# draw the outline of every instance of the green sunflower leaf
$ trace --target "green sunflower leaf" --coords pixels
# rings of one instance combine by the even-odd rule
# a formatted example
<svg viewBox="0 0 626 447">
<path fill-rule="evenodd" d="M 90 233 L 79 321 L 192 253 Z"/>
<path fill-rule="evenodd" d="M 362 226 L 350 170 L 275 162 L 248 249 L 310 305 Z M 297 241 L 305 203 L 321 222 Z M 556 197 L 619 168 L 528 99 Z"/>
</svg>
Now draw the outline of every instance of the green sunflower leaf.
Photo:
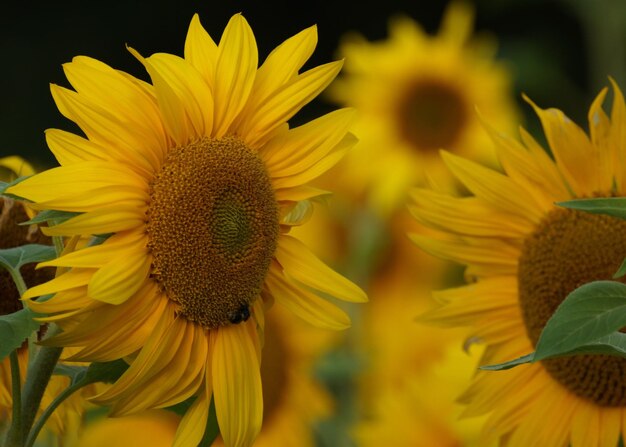
<svg viewBox="0 0 626 447">
<path fill-rule="evenodd" d="M 33 263 L 47 261 L 55 258 L 56 252 L 54 247 L 40 244 L 30 244 L 22 246 L 0 250 L 0 265 L 10 271 L 13 270 L 18 270 L 21 266 L 29 263 Z"/>
<path fill-rule="evenodd" d="M 13 351 L 21 346 L 26 339 L 35 331 L 39 330 L 40 323 L 34 320 L 38 315 L 27 308 L 25 308 L 10 314 L 0 316 L 0 362 Z"/>
<path fill-rule="evenodd" d="M 56 224 L 59 224 L 68 220 L 73 217 L 74 217 L 79 215 L 83 213 L 73 212 L 53 210 L 45 210 L 40 212 L 33 218 L 27 221 L 20 223 L 20 225 L 24 225 L 39 224 L 52 221 Z"/>
<path fill-rule="evenodd" d="M 626 334 L 619 332 L 626 324 L 626 284 L 614 281 L 596 281 L 584 285 L 570 293 L 557 309 L 545 326 L 536 347 L 536 351 L 513 360 L 497 364 L 480 366 L 480 369 L 494 371 L 508 369 L 526 363 L 530 363 L 549 358 L 561 357 L 584 354 L 600 354 L 626 357 Z"/>
<path fill-rule="evenodd" d="M 120 359 L 108 362 L 95 362 L 90 364 L 85 374 L 84 379 L 87 383 L 95 383 L 97 382 L 112 383 L 119 379 L 129 366 L 124 360 Z"/>
<path fill-rule="evenodd" d="M 608 198 L 576 199 L 564 202 L 558 202 L 557 205 L 567 208 L 584 211 L 595 214 L 604 214 L 624 219 L 626 219 L 626 197 L 612 197 Z"/>
<path fill-rule="evenodd" d="M 516 366 L 527 363 L 532 363 L 534 360 L 535 352 L 522 356 L 513 360 L 497 364 L 480 366 L 479 369 L 484 370 L 492 371 L 496 371 L 510 369 Z"/>
<path fill-rule="evenodd" d="M 544 328 L 536 347 L 535 361 L 571 352 L 598 341 L 616 332 L 626 325 L 626 285 L 622 283 L 613 281 L 596 281 L 584 285 L 570 293 L 566 299 L 561 303 Z M 606 343 L 601 343 L 602 347 L 606 347 Z"/>
</svg>

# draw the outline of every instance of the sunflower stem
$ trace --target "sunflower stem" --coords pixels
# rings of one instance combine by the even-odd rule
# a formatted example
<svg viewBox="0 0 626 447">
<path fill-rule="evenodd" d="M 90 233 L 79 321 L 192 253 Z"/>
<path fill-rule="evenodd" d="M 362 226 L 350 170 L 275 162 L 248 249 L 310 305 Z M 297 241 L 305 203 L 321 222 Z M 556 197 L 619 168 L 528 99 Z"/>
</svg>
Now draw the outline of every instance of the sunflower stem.
<svg viewBox="0 0 626 447">
<path fill-rule="evenodd" d="M 21 410 L 22 403 L 21 392 L 21 378 L 19 361 L 16 349 L 10 355 L 12 394 L 13 401 L 12 406 L 12 421 L 6 440 L 6 447 L 21 447 L 23 444 L 22 417 Z"/>
<path fill-rule="evenodd" d="M 72 395 L 72 394 L 80 389 L 88 383 L 84 381 L 78 381 L 80 382 L 73 383 L 57 396 L 52 402 L 44 411 L 31 430 L 24 446 L 29 447 L 33 446 L 41 430 L 49 418 L 59 405 Z"/>
<path fill-rule="evenodd" d="M 63 348 L 43 346 L 36 355 L 33 362 L 28 367 L 22 402 L 22 439 L 26 438 L 33 424 L 37 412 L 40 406 L 42 397 L 61 354 Z M 56 326 L 52 326 L 48 333 L 48 339 L 57 332 Z"/>
</svg>

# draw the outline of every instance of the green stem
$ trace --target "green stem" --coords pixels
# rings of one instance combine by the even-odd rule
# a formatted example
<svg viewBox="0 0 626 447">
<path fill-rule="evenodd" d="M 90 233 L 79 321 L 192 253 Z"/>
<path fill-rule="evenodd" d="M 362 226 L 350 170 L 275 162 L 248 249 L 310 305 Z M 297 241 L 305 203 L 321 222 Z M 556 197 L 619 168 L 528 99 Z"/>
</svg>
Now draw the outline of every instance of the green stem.
<svg viewBox="0 0 626 447">
<path fill-rule="evenodd" d="M 53 236 L 52 238 L 54 245 L 56 251 L 57 257 L 60 257 L 64 250 L 65 246 L 62 236 Z"/>
<path fill-rule="evenodd" d="M 18 291 L 20 296 L 24 294 L 27 289 L 27 287 L 25 283 L 19 270 L 20 269 L 14 269 L 12 268 L 8 270 L 13 280 Z"/>
<path fill-rule="evenodd" d="M 32 426 L 38 410 L 40 406 L 43 395 L 55 367 L 62 352 L 62 348 L 43 346 L 37 354 L 33 362 L 28 368 L 22 403 L 22 431 L 24 438 L 28 434 Z M 56 333 L 56 327 L 52 326 L 48 332 L 48 338 Z"/>
<path fill-rule="evenodd" d="M 17 447 L 23 445 L 22 417 L 21 410 L 22 401 L 21 396 L 21 379 L 19 361 L 16 349 L 10 355 L 12 390 L 12 397 L 13 401 L 12 408 L 12 421 L 11 426 L 7 435 L 6 443 L 7 447 Z"/>
<path fill-rule="evenodd" d="M 29 435 L 25 444 L 25 447 L 32 447 L 41 430 L 49 418 L 59 405 L 75 392 L 87 384 L 85 381 L 80 381 L 72 384 L 57 396 L 45 410 L 35 424 Z"/>
</svg>

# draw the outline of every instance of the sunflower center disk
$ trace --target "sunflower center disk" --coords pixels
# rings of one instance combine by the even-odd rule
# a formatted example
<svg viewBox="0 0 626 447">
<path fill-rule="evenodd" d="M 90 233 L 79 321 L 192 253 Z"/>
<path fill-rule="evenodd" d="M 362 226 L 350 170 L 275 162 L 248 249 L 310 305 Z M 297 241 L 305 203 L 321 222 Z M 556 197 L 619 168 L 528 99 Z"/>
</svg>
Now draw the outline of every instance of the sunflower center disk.
<svg viewBox="0 0 626 447">
<path fill-rule="evenodd" d="M 261 159 L 240 140 L 231 137 L 218 140 L 205 138 L 188 145 L 171 150 L 151 186 L 151 199 L 147 214 L 148 247 L 153 257 L 152 276 L 167 297 L 179 305 L 179 315 L 210 329 L 248 319 L 250 304 L 257 298 L 275 251 L 278 234 L 278 207 L 269 177 Z"/>
<path fill-rule="evenodd" d="M 567 209 L 558 209 L 549 213 L 533 234 L 526 238 L 519 262 L 518 272 L 520 304 L 528 335 L 535 346 L 543 328 L 558 306 L 568 294 L 581 285 L 590 281 L 611 279 L 625 257 L 626 251 L 626 221 L 608 216 L 591 214 Z M 590 400 L 601 406 L 626 406 L 626 359 L 603 355 L 580 355 L 541 361 L 552 377 L 576 395 Z"/>
<path fill-rule="evenodd" d="M 452 87 L 444 85 L 436 81 L 422 81 L 412 86 L 401 101 L 398 111 L 400 127 L 400 131 L 404 138 L 420 150 L 436 150 L 449 147 L 457 141 L 467 120 L 467 112 L 465 102 L 459 92 L 455 91 Z"/>
<path fill-rule="evenodd" d="M 40 232 L 36 225 L 24 226 L 18 224 L 30 220 L 22 203 L 6 198 L 0 198 L 0 249 L 12 248 L 27 244 L 36 244 L 51 245 L 51 239 Z M 8 271 L 0 268 L 0 315 L 5 315 L 18 311 L 23 307 L 21 302 L 19 293 Z M 35 270 L 35 264 L 26 264 L 20 270 L 25 283 L 31 287 L 46 282 L 54 277 L 54 269 L 50 268 Z"/>
</svg>

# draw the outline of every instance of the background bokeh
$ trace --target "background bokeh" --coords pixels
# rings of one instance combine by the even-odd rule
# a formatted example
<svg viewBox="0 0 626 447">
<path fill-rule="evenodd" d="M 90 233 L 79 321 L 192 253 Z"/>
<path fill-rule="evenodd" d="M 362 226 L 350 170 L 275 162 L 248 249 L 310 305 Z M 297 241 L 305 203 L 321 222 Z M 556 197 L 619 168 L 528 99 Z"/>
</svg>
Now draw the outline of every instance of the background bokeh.
<svg viewBox="0 0 626 447">
<path fill-rule="evenodd" d="M 262 57 L 285 38 L 314 23 L 319 26 L 319 46 L 307 66 L 314 66 L 332 60 L 342 35 L 350 31 L 357 31 L 372 41 L 386 37 L 388 17 L 398 14 L 405 14 L 417 20 L 428 32 L 436 32 L 446 1 L 392 1 L 370 2 L 342 1 L 327 2 L 211 1 L 66 1 L 4 2 L 0 9 L 0 53 L 3 59 L 0 74 L 0 156 L 20 153 L 41 167 L 53 166 L 54 160 L 46 148 L 43 131 L 51 126 L 71 130 L 70 123 L 57 112 L 48 89 L 49 82 L 67 85 L 60 65 L 77 55 L 88 55 L 143 78 L 147 78 L 140 64 L 124 49 L 127 43 L 146 55 L 160 51 L 181 54 L 186 30 L 193 12 L 198 12 L 204 25 L 213 36 L 219 36 L 229 17 L 236 12 L 242 12 L 253 27 Z M 621 85 L 625 85 L 626 2 L 615 0 L 586 1 L 582 0 L 482 0 L 476 2 L 476 31 L 495 35 L 499 42 L 499 58 L 507 61 L 514 75 L 517 97 L 521 104 L 521 92 L 525 92 L 543 107 L 557 106 L 576 121 L 584 123 L 584 114 L 592 98 L 611 74 Z M 332 108 L 319 99 L 299 115 L 298 120 L 306 120 Z M 527 106 L 522 106 L 531 132 L 537 125 Z"/>
</svg>

